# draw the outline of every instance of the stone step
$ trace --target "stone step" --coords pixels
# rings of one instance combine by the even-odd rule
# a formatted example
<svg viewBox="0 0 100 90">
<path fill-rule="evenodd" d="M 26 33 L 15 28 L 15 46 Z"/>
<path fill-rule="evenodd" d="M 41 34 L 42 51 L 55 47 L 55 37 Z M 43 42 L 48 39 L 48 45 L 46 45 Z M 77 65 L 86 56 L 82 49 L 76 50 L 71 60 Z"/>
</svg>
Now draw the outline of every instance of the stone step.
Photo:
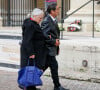
<svg viewBox="0 0 100 90">
<path fill-rule="evenodd" d="M 3 52 L 1 53 L 0 51 L 0 60 L 6 59 L 14 61 L 12 60 L 17 61 L 21 60 L 20 59 L 20 55 L 15 53 L 11 53 Z"/>
<path fill-rule="evenodd" d="M 20 60 L 20 49 L 19 40 L 12 40 L 6 39 L 8 40 L 2 39 L 0 39 L 0 60 L 5 60 L 18 61 Z"/>
<path fill-rule="evenodd" d="M 2 48 L 2 52 L 9 53 L 14 53 L 18 54 L 20 51 L 20 46 L 18 45 L 14 45 L 10 44 L 12 45 L 3 45 Z"/>
</svg>

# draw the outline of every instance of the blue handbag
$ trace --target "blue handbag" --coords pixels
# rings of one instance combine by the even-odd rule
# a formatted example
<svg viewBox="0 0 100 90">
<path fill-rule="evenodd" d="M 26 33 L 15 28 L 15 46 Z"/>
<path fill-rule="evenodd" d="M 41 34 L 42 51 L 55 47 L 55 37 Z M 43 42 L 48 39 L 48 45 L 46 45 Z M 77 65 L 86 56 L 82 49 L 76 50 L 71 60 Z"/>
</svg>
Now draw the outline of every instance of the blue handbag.
<svg viewBox="0 0 100 90">
<path fill-rule="evenodd" d="M 26 67 L 22 68 L 18 71 L 18 78 L 17 83 L 18 81 L 19 86 L 23 87 L 34 86 L 38 86 L 42 85 L 42 81 L 41 78 L 40 78 L 43 73 L 39 68 L 35 66 L 35 63 L 34 66 L 29 66 L 29 59 L 28 61 L 28 65 Z"/>
</svg>

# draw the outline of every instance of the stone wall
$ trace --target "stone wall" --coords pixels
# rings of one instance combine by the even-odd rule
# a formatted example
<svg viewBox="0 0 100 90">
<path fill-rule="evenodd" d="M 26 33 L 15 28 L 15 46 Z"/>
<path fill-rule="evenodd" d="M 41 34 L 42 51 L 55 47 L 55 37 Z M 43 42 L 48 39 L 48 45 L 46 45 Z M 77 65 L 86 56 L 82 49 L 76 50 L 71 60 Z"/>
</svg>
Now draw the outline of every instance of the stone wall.
<svg viewBox="0 0 100 90">
<path fill-rule="evenodd" d="M 20 58 L 20 50 L 19 41 L 17 40 L 6 40 L 0 39 L 0 62 L 8 63 L 15 64 L 19 64 Z"/>
<path fill-rule="evenodd" d="M 57 60 L 59 65 L 59 76 L 63 76 L 64 77 L 74 79 L 87 80 L 98 79 L 99 81 L 100 77 L 100 40 L 98 39 L 89 39 L 85 40 L 79 39 L 81 40 L 61 40 L 60 50 L 60 54 L 61 55 L 57 56 Z M 20 62 L 20 50 L 19 41 L 17 40 L 0 40 L 0 62 L 11 63 L 15 64 L 19 64 Z M 83 60 L 86 60 L 87 62 L 87 67 L 84 67 L 82 63 L 83 63 Z M 43 74 L 46 75 L 50 75 L 50 73 L 49 69 Z"/>
<path fill-rule="evenodd" d="M 60 54 L 57 58 L 59 63 L 59 75 L 61 76 L 65 76 L 67 78 L 73 78 L 82 79 L 86 80 L 96 78 L 96 79 L 100 79 L 100 54 L 99 56 L 100 52 L 100 42 L 99 44 L 100 40 L 98 39 L 99 40 L 94 39 L 84 40 L 79 39 L 81 40 L 63 40 L 61 41 L 60 50 Z M 84 60 L 86 60 L 87 64 L 86 68 L 84 65 L 83 67 L 83 65 Z"/>
</svg>

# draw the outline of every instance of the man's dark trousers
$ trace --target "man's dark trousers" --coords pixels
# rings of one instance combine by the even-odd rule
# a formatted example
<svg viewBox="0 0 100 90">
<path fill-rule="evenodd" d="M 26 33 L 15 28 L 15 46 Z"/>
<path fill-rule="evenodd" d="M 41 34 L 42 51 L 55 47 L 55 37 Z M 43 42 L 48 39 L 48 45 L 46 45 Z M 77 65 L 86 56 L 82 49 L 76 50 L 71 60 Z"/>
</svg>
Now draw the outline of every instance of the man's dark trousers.
<svg viewBox="0 0 100 90">
<path fill-rule="evenodd" d="M 46 55 L 44 72 L 49 66 L 50 68 L 52 77 L 54 85 L 54 87 L 58 87 L 57 88 L 60 86 L 58 74 L 58 64 L 56 59 L 57 51 L 59 51 L 58 48 L 59 46 L 54 45 L 56 44 L 56 40 L 59 39 L 60 35 L 60 31 L 58 25 L 56 24 L 55 23 L 51 17 L 50 15 L 47 15 L 44 19 L 42 23 L 41 22 L 41 26 L 45 39 L 47 51 Z"/>
<path fill-rule="evenodd" d="M 47 59 L 46 62 L 44 72 L 49 66 L 50 68 L 52 77 L 54 85 L 54 87 L 59 87 L 60 86 L 58 72 L 58 63 L 55 56 L 53 56 L 47 55 L 46 58 Z"/>
</svg>

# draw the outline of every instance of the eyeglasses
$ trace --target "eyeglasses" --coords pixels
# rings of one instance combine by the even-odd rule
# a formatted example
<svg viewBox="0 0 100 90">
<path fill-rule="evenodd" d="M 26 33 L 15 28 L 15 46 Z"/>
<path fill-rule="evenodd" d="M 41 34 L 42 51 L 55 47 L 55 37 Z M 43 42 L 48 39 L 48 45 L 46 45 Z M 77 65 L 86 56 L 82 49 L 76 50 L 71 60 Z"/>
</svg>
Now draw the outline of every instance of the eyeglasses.
<svg viewBox="0 0 100 90">
<path fill-rule="evenodd" d="M 43 19 L 43 16 L 38 15 L 36 16 L 40 19 Z"/>
</svg>

